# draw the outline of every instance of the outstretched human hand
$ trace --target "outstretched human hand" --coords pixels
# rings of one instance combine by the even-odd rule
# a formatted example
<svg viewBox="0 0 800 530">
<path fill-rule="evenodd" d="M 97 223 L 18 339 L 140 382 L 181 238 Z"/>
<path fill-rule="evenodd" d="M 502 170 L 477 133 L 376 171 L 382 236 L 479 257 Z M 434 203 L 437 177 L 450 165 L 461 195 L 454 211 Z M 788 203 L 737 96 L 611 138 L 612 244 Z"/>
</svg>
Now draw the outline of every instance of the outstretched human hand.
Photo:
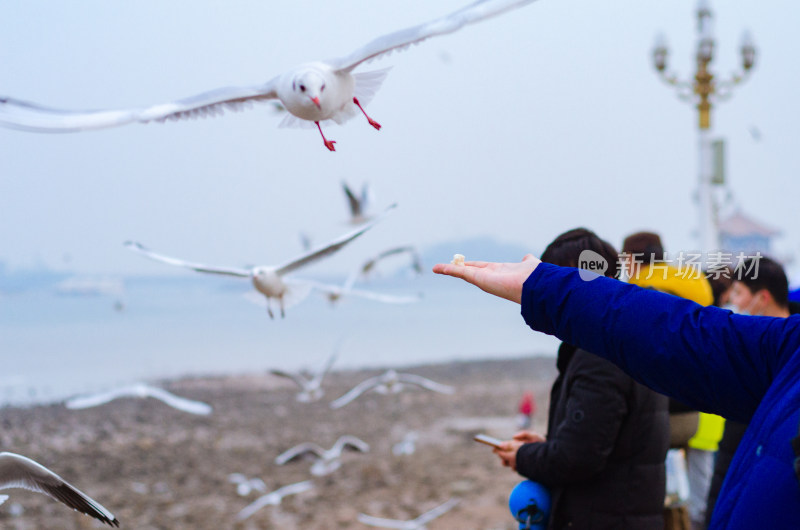
<svg viewBox="0 0 800 530">
<path fill-rule="evenodd" d="M 541 261 L 528 253 L 520 263 L 497 263 L 477 261 L 465 262 L 464 266 L 449 264 L 438 264 L 433 267 L 433 273 L 447 275 L 462 279 L 478 287 L 488 293 L 520 304 L 523 284 Z"/>
</svg>

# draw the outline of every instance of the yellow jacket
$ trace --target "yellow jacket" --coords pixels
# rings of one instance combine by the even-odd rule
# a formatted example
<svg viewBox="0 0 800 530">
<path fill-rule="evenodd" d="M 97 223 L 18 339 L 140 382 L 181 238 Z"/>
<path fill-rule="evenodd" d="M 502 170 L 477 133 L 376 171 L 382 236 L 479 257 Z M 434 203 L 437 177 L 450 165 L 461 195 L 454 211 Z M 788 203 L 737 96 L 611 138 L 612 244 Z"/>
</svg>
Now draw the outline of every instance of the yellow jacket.
<svg viewBox="0 0 800 530">
<path fill-rule="evenodd" d="M 689 268 L 679 269 L 663 263 L 655 263 L 651 266 L 647 264 L 642 265 L 638 272 L 629 279 L 629 283 L 643 287 L 650 288 L 694 301 L 702 305 L 707 306 L 713 304 L 713 294 L 710 284 L 700 271 Z"/>
</svg>

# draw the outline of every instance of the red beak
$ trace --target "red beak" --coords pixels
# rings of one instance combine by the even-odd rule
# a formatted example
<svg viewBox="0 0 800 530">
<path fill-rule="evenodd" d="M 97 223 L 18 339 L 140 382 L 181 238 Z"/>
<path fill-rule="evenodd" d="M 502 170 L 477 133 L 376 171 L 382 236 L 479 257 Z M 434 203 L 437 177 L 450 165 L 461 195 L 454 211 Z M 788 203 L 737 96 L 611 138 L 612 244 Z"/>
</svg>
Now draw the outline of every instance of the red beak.
<svg viewBox="0 0 800 530">
<path fill-rule="evenodd" d="M 320 103 L 319 97 L 315 97 L 311 98 L 312 102 L 318 107 L 319 110 L 321 108 Z"/>
</svg>

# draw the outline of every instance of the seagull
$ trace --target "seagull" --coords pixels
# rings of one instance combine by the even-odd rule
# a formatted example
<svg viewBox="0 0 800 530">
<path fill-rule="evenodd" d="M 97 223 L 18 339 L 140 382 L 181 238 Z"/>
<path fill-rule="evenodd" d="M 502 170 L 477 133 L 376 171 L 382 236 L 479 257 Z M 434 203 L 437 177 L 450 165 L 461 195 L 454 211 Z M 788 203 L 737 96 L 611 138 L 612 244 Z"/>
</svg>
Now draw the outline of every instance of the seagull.
<svg viewBox="0 0 800 530">
<path fill-rule="evenodd" d="M 143 108 L 116 110 L 78 111 L 65 111 L 7 97 L 0 97 L 0 125 L 21 130 L 39 132 L 71 132 L 119 126 L 135 122 L 142 123 L 219 115 L 226 109 L 240 110 L 254 103 L 278 100 L 288 112 L 280 127 L 316 126 L 320 133 L 325 147 L 330 151 L 335 151 L 335 141 L 328 140 L 322 131 L 321 123 L 332 121 L 341 124 L 360 113 L 364 115 L 370 125 L 380 131 L 381 125 L 369 116 L 363 108 L 372 99 L 387 75 L 388 69 L 354 73 L 354 69 L 365 62 L 421 42 L 429 38 L 454 32 L 465 26 L 526 5 L 534 0 L 480 0 L 440 18 L 376 38 L 365 45 L 342 57 L 299 65 L 261 85 L 225 87 L 166 103 Z"/>
<path fill-rule="evenodd" d="M 423 270 L 420 252 L 413 246 L 399 246 L 388 249 L 365 261 L 360 267 L 359 274 L 364 277 L 368 276 L 379 262 L 389 257 L 404 254 L 409 254 L 411 258 L 411 265 L 417 275 L 422 274 Z"/>
<path fill-rule="evenodd" d="M 253 491 L 266 492 L 266 484 L 259 478 L 248 479 L 246 476 L 240 473 L 233 473 L 228 476 L 228 481 L 237 485 L 237 493 L 241 496 L 247 496 Z"/>
<path fill-rule="evenodd" d="M 370 447 L 367 443 L 353 436 L 348 435 L 344 435 L 337 440 L 331 449 L 325 450 L 315 443 L 309 442 L 303 443 L 291 448 L 278 456 L 275 460 L 275 465 L 282 465 L 299 457 L 311 453 L 316 457 L 315 461 L 310 470 L 311 474 L 315 476 L 324 476 L 338 469 L 341 465 L 341 457 L 343 450 L 350 448 L 362 452 L 368 452 Z"/>
<path fill-rule="evenodd" d="M 119 522 L 114 515 L 101 505 L 65 481 L 58 475 L 34 461 L 24 456 L 7 452 L 0 452 L 0 489 L 21 488 L 45 494 L 75 510 L 90 516 L 112 527 L 119 527 Z"/>
<path fill-rule="evenodd" d="M 452 387 L 441 384 L 417 375 L 403 373 L 399 373 L 392 369 L 390 369 L 383 374 L 368 379 L 360 383 L 341 397 L 330 403 L 331 409 L 337 409 L 346 405 L 364 393 L 371 390 L 383 394 L 394 393 L 398 393 L 409 384 L 420 386 L 429 390 L 445 394 L 451 394 L 455 391 Z"/>
<path fill-rule="evenodd" d="M 346 182 L 342 181 L 342 187 L 347 199 L 350 212 L 350 224 L 358 225 L 370 219 L 366 214 L 367 208 L 371 200 L 371 196 L 369 192 L 369 188 L 366 183 L 363 185 L 361 195 L 357 197 L 349 187 Z"/>
<path fill-rule="evenodd" d="M 438 517 L 449 511 L 460 502 L 458 499 L 451 499 L 441 505 L 421 515 L 415 519 L 407 521 L 380 518 L 367 515 L 360 513 L 357 518 L 361 523 L 372 526 L 402 530 L 426 530 L 426 525 Z"/>
<path fill-rule="evenodd" d="M 191 400 L 177 396 L 160 388 L 141 383 L 131 385 L 101 393 L 71 398 L 64 403 L 68 409 L 82 409 L 102 405 L 119 398 L 154 398 L 162 401 L 168 405 L 179 410 L 197 415 L 209 415 L 213 409 L 205 403 Z"/>
<path fill-rule="evenodd" d="M 312 489 L 313 485 L 312 481 L 305 481 L 285 486 L 260 497 L 255 501 L 240 511 L 237 516 L 237 520 L 241 521 L 246 519 L 265 506 L 270 505 L 276 506 L 280 504 L 283 498 L 289 495 L 300 493 Z"/>
<path fill-rule="evenodd" d="M 393 454 L 397 456 L 408 455 L 414 454 L 416 449 L 416 442 L 419 437 L 417 433 L 412 431 L 407 433 L 402 440 L 394 445 L 392 449 Z"/>
<path fill-rule="evenodd" d="M 307 265 L 333 254 L 377 224 L 397 204 L 393 204 L 378 217 L 368 224 L 333 241 L 326 246 L 311 250 L 279 266 L 257 266 L 248 269 L 224 266 L 214 266 L 189 262 L 159 254 L 150 250 L 137 242 L 129 241 L 125 243 L 126 247 L 151 259 L 172 265 L 191 269 L 198 272 L 249 278 L 256 290 L 267 298 L 267 311 L 270 318 L 274 318 L 270 303 L 271 298 L 278 298 L 281 317 L 285 317 L 285 308 L 301 301 L 307 296 L 311 288 L 307 282 L 292 280 L 283 276 Z"/>
<path fill-rule="evenodd" d="M 270 370 L 271 373 L 278 376 L 292 379 L 301 389 L 296 398 L 300 402 L 313 402 L 319 400 L 324 394 L 321 384 L 323 379 L 327 374 L 338 355 L 338 345 L 335 352 L 330 356 L 325 364 L 313 377 L 309 378 L 299 373 L 293 373 L 275 369 Z"/>
</svg>

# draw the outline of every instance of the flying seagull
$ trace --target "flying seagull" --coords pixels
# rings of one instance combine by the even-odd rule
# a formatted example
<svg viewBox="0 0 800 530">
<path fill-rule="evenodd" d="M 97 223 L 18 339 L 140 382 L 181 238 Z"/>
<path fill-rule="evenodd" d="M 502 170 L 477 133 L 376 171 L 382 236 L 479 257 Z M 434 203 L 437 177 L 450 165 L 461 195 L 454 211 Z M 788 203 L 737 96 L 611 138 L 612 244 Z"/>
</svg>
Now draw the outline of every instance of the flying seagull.
<svg viewBox="0 0 800 530">
<path fill-rule="evenodd" d="M 341 397 L 330 403 L 330 408 L 337 409 L 343 407 L 367 391 L 373 391 L 384 394 L 393 393 L 397 393 L 410 384 L 422 387 L 426 389 L 445 394 L 451 394 L 455 391 L 452 387 L 438 383 L 423 377 L 416 375 L 403 373 L 399 373 L 390 368 L 388 371 L 380 375 L 368 379 L 360 383 Z"/>
<path fill-rule="evenodd" d="M 180 397 L 160 388 L 145 384 L 139 383 L 100 393 L 71 398 L 64 403 L 67 409 L 81 409 L 99 406 L 120 398 L 155 398 L 178 410 L 198 415 L 209 415 L 213 409 L 205 403 Z"/>
<path fill-rule="evenodd" d="M 360 513 L 357 518 L 364 524 L 377 527 L 397 529 L 400 530 L 425 530 L 428 523 L 447 512 L 460 502 L 458 499 L 451 499 L 441 505 L 421 515 L 415 519 L 407 521 L 380 518 L 367 515 Z"/>
<path fill-rule="evenodd" d="M 307 454 L 311 454 L 315 457 L 315 461 L 310 470 L 312 475 L 317 476 L 321 476 L 326 475 L 338 469 L 341 465 L 341 455 L 344 450 L 350 448 L 357 451 L 364 452 L 368 452 L 370 448 L 367 443 L 353 436 L 345 435 L 340 437 L 330 449 L 326 450 L 314 443 L 310 442 L 303 443 L 291 448 L 278 456 L 275 460 L 275 465 L 282 465 Z"/>
<path fill-rule="evenodd" d="M 341 124 L 361 112 L 372 127 L 379 130 L 382 126 L 366 114 L 363 107 L 372 99 L 388 73 L 388 69 L 356 73 L 352 71 L 362 63 L 421 42 L 429 38 L 454 32 L 465 26 L 525 5 L 534 0 L 480 0 L 445 16 L 379 37 L 342 57 L 302 64 L 272 79 L 264 85 L 224 87 L 167 103 L 137 109 L 85 111 L 65 111 L 7 97 L 0 97 L 0 124 L 7 127 L 36 132 L 70 132 L 113 127 L 135 122 L 141 123 L 220 115 L 225 109 L 240 110 L 255 102 L 263 102 L 278 99 L 288 113 L 279 126 L 284 127 L 316 125 L 328 150 L 335 151 L 335 141 L 326 139 L 320 124 L 329 120 Z"/>
<path fill-rule="evenodd" d="M 159 254 L 150 250 L 139 243 L 130 241 L 125 243 L 126 247 L 151 259 L 171 265 L 192 269 L 198 272 L 249 278 L 257 291 L 267 298 L 267 311 L 271 319 L 274 317 L 269 301 L 274 298 L 278 300 L 281 316 L 285 316 L 285 308 L 302 301 L 311 289 L 307 282 L 290 280 L 284 276 L 298 269 L 315 262 L 336 252 L 374 226 L 397 205 L 393 204 L 378 217 L 371 222 L 331 242 L 326 246 L 311 250 L 279 266 L 257 266 L 250 269 L 224 266 L 214 266 L 189 262 Z"/>
<path fill-rule="evenodd" d="M 365 261 L 361 266 L 358 274 L 363 277 L 368 276 L 375 268 L 378 263 L 389 257 L 405 254 L 409 255 L 411 259 L 411 265 L 417 275 L 422 274 L 423 268 L 420 253 L 414 246 L 399 246 L 388 249 Z"/>
<path fill-rule="evenodd" d="M 323 379 L 327 374 L 338 355 L 338 345 L 334 352 L 316 374 L 312 377 L 307 377 L 302 374 L 275 369 L 270 370 L 271 373 L 277 376 L 291 379 L 299 386 L 301 390 L 297 395 L 297 401 L 304 402 L 313 402 L 319 400 L 324 394 L 321 384 Z"/>
<path fill-rule="evenodd" d="M 360 224 L 369 220 L 367 213 L 368 206 L 371 201 L 371 196 L 369 190 L 368 183 L 363 185 L 360 196 L 357 196 L 350 188 L 346 182 L 342 181 L 342 187 L 347 199 L 348 206 L 350 211 L 350 218 L 349 222 L 354 225 Z"/>
<path fill-rule="evenodd" d="M 246 519 L 265 506 L 271 505 L 276 506 L 280 504 L 283 498 L 289 495 L 300 493 L 312 489 L 314 484 L 310 481 L 305 481 L 285 486 L 260 497 L 255 501 L 240 511 L 237 516 L 237 520 L 241 521 Z"/>
<path fill-rule="evenodd" d="M 34 461 L 24 456 L 7 452 L 0 452 L 0 489 L 21 488 L 45 494 L 75 510 L 90 516 L 110 526 L 119 527 L 119 522 L 111 512 L 64 480 L 58 475 Z"/>
</svg>

